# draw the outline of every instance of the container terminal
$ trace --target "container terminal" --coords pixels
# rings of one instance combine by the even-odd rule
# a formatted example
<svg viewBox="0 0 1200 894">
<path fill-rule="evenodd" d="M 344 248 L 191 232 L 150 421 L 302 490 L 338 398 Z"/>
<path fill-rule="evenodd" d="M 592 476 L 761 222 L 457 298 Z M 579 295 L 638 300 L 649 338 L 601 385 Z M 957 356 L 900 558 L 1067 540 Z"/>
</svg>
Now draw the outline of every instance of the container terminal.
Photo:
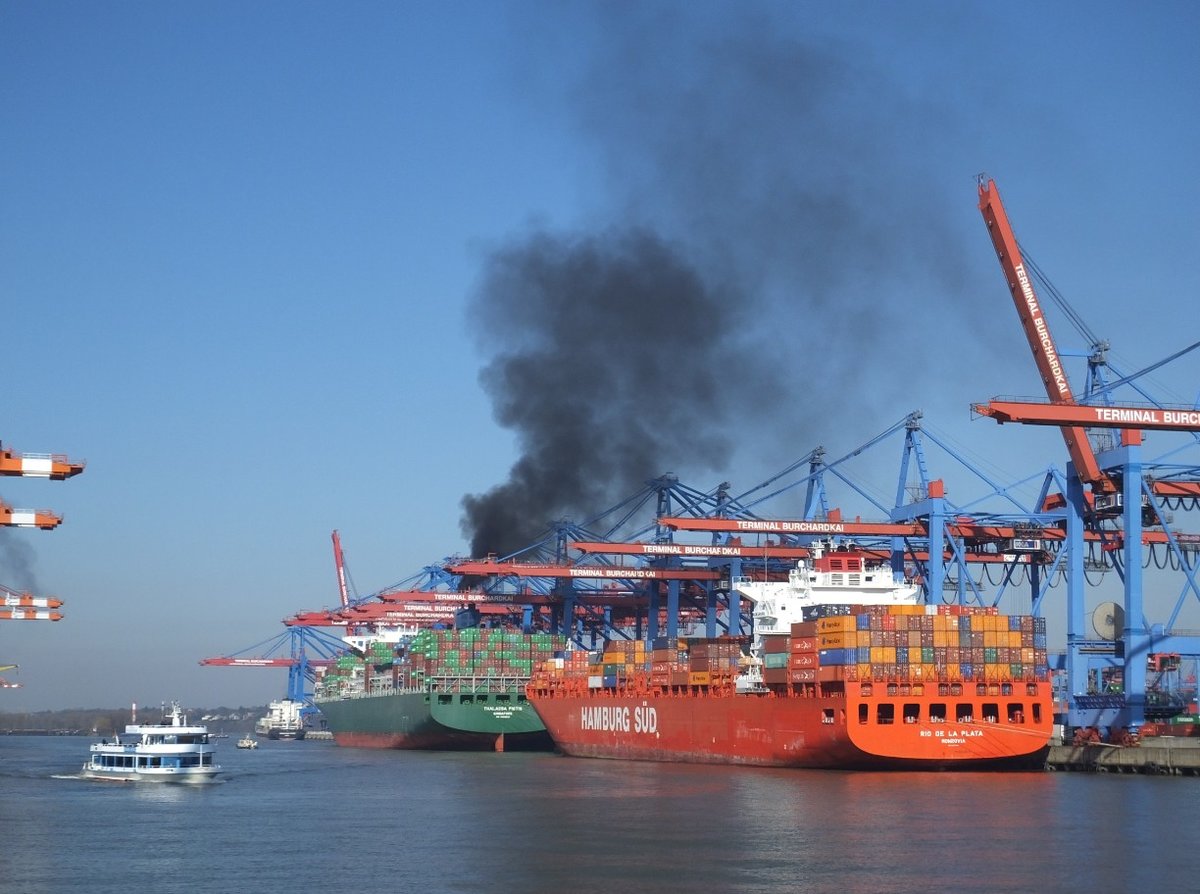
<svg viewBox="0 0 1200 894">
<path fill-rule="evenodd" d="M 322 725 L 316 689 L 339 666 L 361 661 L 363 686 L 383 685 L 382 668 L 412 661 L 412 639 L 428 629 L 497 629 L 562 637 L 570 652 L 612 654 L 631 645 L 707 640 L 737 643 L 744 658 L 755 635 L 755 612 L 742 584 L 782 582 L 818 548 L 849 548 L 915 586 L 925 610 L 987 610 L 1062 638 L 1045 656 L 1052 714 L 1047 765 L 1090 770 L 1122 762 L 1096 754 L 1148 753 L 1197 732 L 1196 671 L 1200 632 L 1185 626 L 1196 614 L 1200 462 L 1192 460 L 1200 425 L 1198 408 L 1158 401 L 1144 378 L 1198 346 L 1189 346 L 1140 371 L 1119 370 L 1109 361 L 1109 344 L 1093 334 L 1019 245 L 994 181 L 979 177 L 977 204 L 1045 392 L 1038 398 L 994 397 L 971 405 L 972 414 L 1004 426 L 988 435 L 1011 440 L 1015 455 L 1022 452 L 1020 425 L 1052 426 L 1060 431 L 1066 451 L 1032 479 L 1000 482 L 911 411 L 859 446 L 833 459 L 819 445 L 769 479 L 739 492 L 728 482 L 697 489 L 668 474 L 649 480 L 643 489 L 585 522 L 558 520 L 538 541 L 510 554 L 440 560 L 393 587 L 364 596 L 350 593 L 340 576 L 340 601 L 333 608 L 296 612 L 269 646 L 202 660 L 205 665 L 288 668 L 288 698 L 302 703 L 306 723 Z M 1045 313 L 1043 294 L 1056 303 L 1087 344 L 1082 388 L 1070 381 L 1067 358 Z M 866 462 L 890 447 L 900 455 L 889 499 L 867 482 Z M 873 661 L 872 682 L 913 686 L 911 662 Z M 991 683 L 1020 684 L 1040 666 L 1011 660 Z M 1158 756 L 1142 767 L 1182 769 Z M 962 661 L 932 661 L 935 675 Z M 1036 647 L 958 645 L 959 650 Z M 335 531 L 335 557 L 342 576 L 344 563 Z"/>
</svg>

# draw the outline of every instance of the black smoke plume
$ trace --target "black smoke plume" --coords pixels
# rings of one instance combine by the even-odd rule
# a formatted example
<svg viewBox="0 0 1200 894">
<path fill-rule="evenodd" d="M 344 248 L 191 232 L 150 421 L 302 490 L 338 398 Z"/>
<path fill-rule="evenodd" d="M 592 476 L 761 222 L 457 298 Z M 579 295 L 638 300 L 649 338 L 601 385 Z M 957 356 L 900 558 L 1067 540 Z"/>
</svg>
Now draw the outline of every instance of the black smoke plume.
<svg viewBox="0 0 1200 894">
<path fill-rule="evenodd" d="M 36 593 L 38 588 L 35 570 L 36 559 L 33 548 L 12 532 L 0 527 L 0 583 L 14 590 Z"/>
<path fill-rule="evenodd" d="M 747 444 L 763 450 L 767 470 L 791 461 L 835 429 L 842 438 L 869 437 L 913 407 L 914 367 L 898 362 L 921 341 L 920 321 L 933 311 L 970 317 L 962 293 L 962 248 L 944 197 L 949 189 L 969 221 L 974 211 L 973 167 L 947 176 L 939 148 L 957 124 L 936 102 L 909 95 L 860 48 L 817 38 L 788 4 L 777 7 L 778 20 L 731 5 L 707 24 L 691 5 L 599 5 L 590 54 L 572 76 L 557 68 L 546 86 L 593 149 L 611 204 L 594 216 L 621 223 L 565 234 L 544 231 L 508 243 L 488 261 L 472 309 L 488 365 L 482 375 L 500 424 L 516 432 L 521 452 L 507 481 L 486 494 L 465 496 L 462 525 L 474 555 L 508 552 L 530 544 L 561 513 L 591 517 L 657 474 L 709 471 L 734 479 L 728 433 L 737 430 L 739 465 Z M 938 348 L 950 369 L 955 344 Z"/>
<path fill-rule="evenodd" d="M 739 364 L 736 335 L 743 300 L 727 288 L 705 281 L 676 249 L 648 230 L 630 230 L 563 236 L 538 231 L 492 255 L 472 310 L 479 338 L 495 357 L 480 374 L 500 425 L 517 431 L 522 452 L 507 482 L 484 494 L 465 496 L 463 525 L 474 555 L 506 554 L 531 544 L 555 518 L 595 514 L 671 468 L 718 468 L 727 461 L 730 444 L 725 424 Z"/>
</svg>

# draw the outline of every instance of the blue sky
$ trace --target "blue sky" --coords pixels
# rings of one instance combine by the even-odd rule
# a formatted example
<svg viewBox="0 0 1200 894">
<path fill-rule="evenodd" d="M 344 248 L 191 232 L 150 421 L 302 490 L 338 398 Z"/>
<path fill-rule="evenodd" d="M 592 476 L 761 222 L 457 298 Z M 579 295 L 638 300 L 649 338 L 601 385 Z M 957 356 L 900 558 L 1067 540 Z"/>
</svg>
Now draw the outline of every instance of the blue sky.
<svg viewBox="0 0 1200 894">
<path fill-rule="evenodd" d="M 653 232 L 718 284 L 715 306 L 745 310 L 712 347 L 729 450 L 694 471 L 684 450 L 662 460 L 702 489 L 724 479 L 746 488 L 821 443 L 836 456 L 919 408 L 930 426 L 1014 477 L 1064 459 L 1055 433 L 972 422 L 968 403 L 997 394 L 1037 394 L 1038 382 L 976 206 L 975 174 L 995 176 L 1021 241 L 1129 371 L 1195 341 L 1200 185 L 1191 172 L 1200 142 L 1200 11 L 1191 3 L 756 3 L 646 4 L 200 3 L 9 3 L 0 7 L 0 293 L 0 341 L 6 353 L 0 440 L 20 451 L 59 451 L 88 462 L 86 474 L 64 483 L 0 478 L 0 497 L 15 507 L 53 509 L 67 519 L 57 531 L 5 531 L 0 582 L 66 600 L 64 622 L 0 625 L 0 661 L 19 661 L 21 688 L 0 695 L 0 711 L 148 703 L 255 705 L 284 692 L 283 672 L 199 668 L 197 661 L 273 637 L 283 616 L 336 600 L 329 532 L 339 528 L 357 589 L 371 593 L 467 547 L 460 500 L 500 485 L 521 452 L 520 434 L 497 421 L 482 370 L 528 333 L 495 294 L 495 259 L 528 247 L 534 233 L 565 246 L 634 226 Z M 1195 360 L 1156 373 L 1165 399 L 1196 399 Z M 662 393 L 685 395 L 705 368 L 681 362 Z M 547 392 L 574 380 L 580 370 L 544 365 Z M 1084 347 L 1064 320 L 1053 318 L 1062 348 Z"/>
</svg>

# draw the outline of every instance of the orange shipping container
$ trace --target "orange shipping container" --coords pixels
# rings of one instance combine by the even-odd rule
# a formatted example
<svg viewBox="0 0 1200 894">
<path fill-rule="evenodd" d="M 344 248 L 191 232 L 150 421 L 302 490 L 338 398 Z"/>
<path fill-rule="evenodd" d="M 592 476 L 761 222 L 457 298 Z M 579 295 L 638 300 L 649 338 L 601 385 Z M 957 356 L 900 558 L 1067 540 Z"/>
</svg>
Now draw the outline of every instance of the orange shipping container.
<svg viewBox="0 0 1200 894">
<path fill-rule="evenodd" d="M 833 633 L 847 631 L 853 631 L 857 629 L 857 620 L 855 616 L 851 615 L 840 615 L 831 617 L 821 618 L 817 621 L 819 633 Z"/>
</svg>

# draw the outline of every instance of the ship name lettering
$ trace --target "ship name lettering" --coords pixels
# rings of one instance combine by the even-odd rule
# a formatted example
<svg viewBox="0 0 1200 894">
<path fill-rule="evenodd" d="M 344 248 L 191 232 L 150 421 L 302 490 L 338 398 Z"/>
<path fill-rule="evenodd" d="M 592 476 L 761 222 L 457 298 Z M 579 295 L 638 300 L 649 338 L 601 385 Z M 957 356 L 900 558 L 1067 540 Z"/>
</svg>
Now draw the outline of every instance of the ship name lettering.
<svg viewBox="0 0 1200 894">
<path fill-rule="evenodd" d="M 635 709 L 634 714 L 634 732 L 641 733 L 656 733 L 658 728 L 656 707 L 643 706 Z"/>
<path fill-rule="evenodd" d="M 590 706 L 582 708 L 580 718 L 580 727 L 584 730 L 597 730 L 606 731 L 629 732 L 631 724 L 630 711 L 628 707 L 603 706 Z"/>
</svg>

